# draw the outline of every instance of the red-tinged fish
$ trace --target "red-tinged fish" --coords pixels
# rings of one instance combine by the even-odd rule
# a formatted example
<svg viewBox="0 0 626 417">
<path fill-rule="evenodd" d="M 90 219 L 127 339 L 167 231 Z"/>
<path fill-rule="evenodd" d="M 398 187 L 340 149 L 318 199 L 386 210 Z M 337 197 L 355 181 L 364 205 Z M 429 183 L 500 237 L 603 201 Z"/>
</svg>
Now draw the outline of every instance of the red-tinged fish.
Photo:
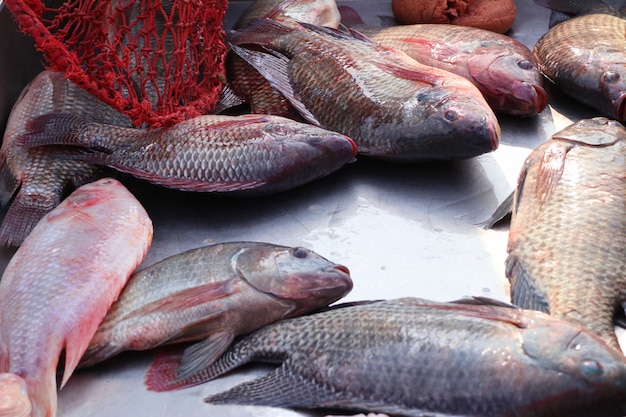
<svg viewBox="0 0 626 417">
<path fill-rule="evenodd" d="M 626 128 L 616 121 L 599 117 L 579 121 L 554 134 L 551 139 L 538 147 L 529 155 L 520 173 L 514 199 L 509 234 L 506 274 L 510 281 L 512 302 L 520 307 L 540 310 L 582 324 L 598 334 L 615 348 L 619 346 L 614 330 L 615 315 L 622 315 L 626 296 L 626 177 Z"/>
<path fill-rule="evenodd" d="M 335 28 L 339 27 L 341 16 L 335 0 L 255 0 L 243 13 L 233 27 L 233 29 L 239 29 L 243 28 L 256 19 L 267 18 L 283 22 L 305 22 Z"/>
<path fill-rule="evenodd" d="M 0 375 L 5 373 L 13 375 L 0 377 L 0 398 L 7 394 L 7 390 L 15 391 L 15 379 L 24 381 L 32 408 L 31 417 L 55 417 L 57 408 L 57 366 L 63 362 L 61 387 L 67 382 L 108 309 L 118 296 L 130 275 L 143 259 L 151 242 L 152 224 L 146 212 L 133 195 L 116 180 L 107 177 L 80 187 L 41 220 L 22 244 L 8 264 L 0 281 Z"/>
<path fill-rule="evenodd" d="M 535 45 L 533 50 L 543 74 L 563 92 L 576 100 L 597 110 L 600 115 L 626 123 L 626 18 L 614 15 L 601 13 L 593 13 L 577 16 L 558 24 L 550 29 Z"/>
<path fill-rule="evenodd" d="M 361 36 L 303 23 L 305 29 L 297 30 L 272 20 L 258 20 L 239 31 L 229 32 L 228 37 L 232 49 L 258 70 L 270 83 L 285 96 L 304 118 L 315 124 L 350 136 L 357 144 L 359 153 L 376 157 L 399 161 L 469 158 L 496 149 L 499 143 L 500 131 L 497 119 L 477 88 L 467 80 L 449 72 L 420 64 L 400 51 L 382 46 Z"/>
<path fill-rule="evenodd" d="M 471 81 L 482 93 L 494 111 L 519 116 L 535 116 L 547 106 L 547 94 L 543 87 L 543 78 L 532 52 L 523 44 L 505 35 L 477 28 L 445 24 L 424 24 L 381 27 L 369 26 L 361 23 L 348 25 L 352 28 L 364 34 L 376 42 L 386 46 L 402 50 L 414 59 L 424 64 L 450 71 Z"/>
<path fill-rule="evenodd" d="M 58 148 L 39 148 L 27 149 L 16 145 L 17 139 L 25 133 L 27 123 L 36 117 L 51 112 L 65 112 L 89 118 L 89 120 L 131 126 L 130 120 L 107 105 L 99 101 L 66 79 L 59 73 L 44 71 L 33 80 L 24 90 L 11 111 L 0 151 L 0 204 L 9 206 L 0 228 L 0 245 L 19 245 L 42 217 L 59 204 L 61 200 L 77 187 L 104 175 L 102 169 L 89 163 L 56 158 L 55 154 Z"/>
<path fill-rule="evenodd" d="M 531 417 L 574 417 L 623 416 L 626 388 L 626 359 L 596 335 L 582 326 L 539 312 L 488 304 L 443 303 L 414 298 L 408 298 L 334 307 L 326 311 L 277 322 L 239 339 L 214 363 L 203 372 L 204 380 L 211 380 L 249 362 L 268 362 L 278 364 L 277 368 L 266 375 L 204 399 L 210 404 L 238 404 L 296 408 L 332 408 L 385 413 L 396 416 Z"/>
<path fill-rule="evenodd" d="M 0 417 L 30 417 L 32 412 L 32 406 L 28 394 L 26 383 L 20 376 L 8 373 L 2 373 L 0 376 Z"/>
<path fill-rule="evenodd" d="M 102 123 L 94 123 L 70 114 L 49 114 L 37 118 L 29 123 L 29 132 L 19 138 L 21 146 L 60 145 L 72 145 L 76 148 L 84 148 L 84 152 L 68 152 L 65 157 L 100 165 L 105 165 L 155 184 L 186 191 L 209 192 L 234 192 L 250 194 L 274 193 L 295 187 L 327 175 L 355 159 L 356 144 L 348 137 L 322 128 L 276 116 L 266 115 L 223 116 L 209 115 L 196 117 L 167 128 L 147 129 L 126 128 Z"/>
<path fill-rule="evenodd" d="M 205 366 L 206 360 L 213 361 L 229 346 L 236 336 L 249 333 L 279 319 L 303 314 L 337 301 L 353 288 L 347 267 L 333 263 L 312 251 L 301 247 L 288 247 L 262 242 L 227 242 L 194 249 L 165 259 L 132 275 L 119 298 L 110 309 L 91 342 L 81 362 L 81 366 L 94 365 L 124 350 L 145 350 L 164 345 L 186 342 L 205 340 L 185 350 L 184 362 L 189 371 Z M 203 358 L 199 365 L 195 363 L 196 358 Z"/>
</svg>

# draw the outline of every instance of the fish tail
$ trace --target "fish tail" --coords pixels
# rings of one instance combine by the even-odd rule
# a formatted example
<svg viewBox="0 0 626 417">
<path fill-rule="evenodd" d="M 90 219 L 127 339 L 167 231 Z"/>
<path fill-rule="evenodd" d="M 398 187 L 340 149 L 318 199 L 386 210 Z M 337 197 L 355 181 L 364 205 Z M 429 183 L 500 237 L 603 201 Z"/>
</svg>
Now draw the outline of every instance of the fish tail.
<svg viewBox="0 0 626 417">
<path fill-rule="evenodd" d="M 46 205 L 37 204 L 36 202 L 25 199 L 19 192 L 8 209 L 0 226 L 0 245 L 5 246 L 19 246 L 34 227 L 48 212 L 54 208 Z"/>
<path fill-rule="evenodd" d="M 27 133 L 16 139 L 16 143 L 20 146 L 27 147 L 34 147 L 46 145 L 87 145 L 81 143 L 81 130 L 89 124 L 84 118 L 72 114 L 62 113 L 49 113 L 34 118 L 26 124 Z"/>
<path fill-rule="evenodd" d="M 32 413 L 32 407 L 28 392 L 26 381 L 18 375 L 11 373 L 0 373 L 0 417 L 31 417 Z"/>
<path fill-rule="evenodd" d="M 20 182 L 14 175 L 7 161 L 6 155 L 3 152 L 0 156 L 0 202 L 3 206 L 7 204 L 13 196 L 17 190 L 19 186 Z"/>
<path fill-rule="evenodd" d="M 149 391 L 161 392 L 175 390 L 200 384 L 205 381 L 194 381 L 192 377 L 191 381 L 177 379 L 178 370 L 182 362 L 183 352 L 180 348 L 173 347 L 160 349 L 156 351 L 155 358 L 145 375 L 145 384 Z"/>
</svg>

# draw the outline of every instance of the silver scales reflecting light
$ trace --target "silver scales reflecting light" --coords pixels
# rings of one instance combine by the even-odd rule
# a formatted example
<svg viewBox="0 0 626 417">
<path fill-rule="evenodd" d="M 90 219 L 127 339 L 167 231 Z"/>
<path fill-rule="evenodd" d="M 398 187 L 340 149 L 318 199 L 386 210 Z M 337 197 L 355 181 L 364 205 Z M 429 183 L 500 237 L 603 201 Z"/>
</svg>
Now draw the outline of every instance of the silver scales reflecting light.
<svg viewBox="0 0 626 417">
<path fill-rule="evenodd" d="M 499 116 L 502 129 L 502 142 L 498 151 L 465 161 L 427 164 L 394 164 L 362 158 L 328 177 L 297 189 L 274 196 L 250 199 L 180 193 L 131 181 L 126 183 L 144 205 L 153 219 L 155 229 L 153 245 L 143 265 L 149 265 L 166 257 L 191 248 L 222 241 L 251 240 L 307 247 L 334 261 L 349 266 L 355 287 L 343 301 L 414 296 L 445 301 L 467 296 L 485 296 L 508 301 L 508 284 L 503 272 L 508 232 L 506 225 L 486 231 L 475 225 L 487 218 L 513 188 L 522 162 L 532 149 L 572 121 L 594 116 L 592 112 L 550 89 L 550 105 L 539 116 L 528 119 Z M 214 406 L 203 403 L 203 398 L 265 373 L 270 368 L 263 366 L 249 367 L 200 386 L 166 393 L 148 392 L 143 385 L 144 374 L 152 358 L 149 353 L 123 355 L 92 369 L 77 371 L 59 395 L 59 417 L 150 415 L 156 417 L 187 415 L 238 416 L 319 416 L 325 414 L 246 406 Z M 41 70 L 41 57 L 34 51 L 31 40 L 18 32 L 10 15 L 0 0 L 0 66 L 0 128 L 2 132 L 11 107 L 24 85 Z M 531 48 L 548 27 L 549 11 L 528 0 L 516 0 L 518 15 L 510 35 Z M 351 5 L 361 13 L 366 24 L 380 24 L 379 16 L 391 15 L 390 1 L 355 1 L 339 2 Z M 230 1 L 224 25 L 229 28 L 250 2 Z M 14 251 L 3 247 L 0 251 L 0 268 L 4 269 Z"/>
</svg>

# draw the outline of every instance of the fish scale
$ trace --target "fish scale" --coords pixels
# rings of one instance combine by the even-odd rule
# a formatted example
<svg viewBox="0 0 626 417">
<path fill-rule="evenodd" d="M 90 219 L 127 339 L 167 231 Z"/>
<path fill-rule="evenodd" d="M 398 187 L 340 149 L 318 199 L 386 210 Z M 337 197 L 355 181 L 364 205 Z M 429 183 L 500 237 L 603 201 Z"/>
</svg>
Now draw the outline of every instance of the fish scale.
<svg viewBox="0 0 626 417">
<path fill-rule="evenodd" d="M 515 197 L 509 234 L 506 274 L 510 278 L 512 303 L 525 308 L 535 308 L 581 323 L 599 334 L 613 346 L 618 347 L 613 325 L 614 316 L 626 298 L 626 263 L 623 258 L 626 245 L 626 202 L 624 170 L 626 166 L 626 127 L 602 117 L 580 121 L 555 134 L 552 139 L 536 148 L 527 159 L 521 172 Z M 605 142 L 599 146 L 598 139 Z"/>
<path fill-rule="evenodd" d="M 370 411 L 407 416 L 546 416 L 603 415 L 605 405 L 607 415 L 621 416 L 620 402 L 625 388 L 626 364 L 623 357 L 591 332 L 576 324 L 556 319 L 543 313 L 493 305 L 466 305 L 407 298 L 332 308 L 328 311 L 282 321 L 268 326 L 240 339 L 219 359 L 198 376 L 205 380 L 211 380 L 249 362 L 283 362 L 278 368 L 265 376 L 204 399 L 212 404 L 249 404 L 285 407 L 327 407 Z"/>
</svg>

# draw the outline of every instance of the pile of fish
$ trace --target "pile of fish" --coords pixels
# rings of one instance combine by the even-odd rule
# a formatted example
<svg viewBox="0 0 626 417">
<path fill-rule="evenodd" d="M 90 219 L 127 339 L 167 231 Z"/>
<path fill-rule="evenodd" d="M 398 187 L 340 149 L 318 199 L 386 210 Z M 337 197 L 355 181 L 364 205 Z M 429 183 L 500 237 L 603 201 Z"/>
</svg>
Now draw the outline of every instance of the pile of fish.
<svg viewBox="0 0 626 417">
<path fill-rule="evenodd" d="M 417 416 L 515 417 L 623 416 L 626 411 L 626 361 L 612 327 L 622 322 L 626 303 L 626 111 L 626 25 L 623 12 L 596 1 L 584 4 L 576 0 L 535 0 L 540 4 L 571 15 L 552 26 L 531 50 L 507 36 L 478 29 L 447 25 L 365 26 L 355 10 L 338 6 L 331 0 L 257 0 L 226 35 L 231 49 L 226 59 L 227 83 L 216 112 L 158 129 L 133 126 L 127 117 L 88 95 L 58 73 L 44 71 L 27 86 L 11 112 L 0 150 L 0 202 L 7 209 L 0 230 L 0 244 L 19 246 L 0 280 L 0 417 L 55 417 L 58 391 L 77 368 L 97 365 L 124 351 L 154 350 L 156 357 L 145 376 L 147 389 L 163 392 L 208 382 L 251 361 L 279 364 L 271 373 L 205 399 L 211 404 L 246 404 L 296 408 L 324 408 Z M 510 280 L 512 305 L 480 297 L 440 303 L 419 298 L 363 301 L 333 305 L 353 289 L 349 269 L 305 248 L 246 241 L 216 243 L 180 253 L 138 270 L 152 241 L 152 222 L 138 200 L 113 175 L 120 172 L 154 184 L 184 191 L 231 193 L 251 197 L 285 191 L 324 177 L 362 156 L 404 163 L 470 158 L 495 150 L 500 142 L 499 116 L 533 118 L 546 108 L 549 97 L 543 86 L 544 77 L 568 94 L 599 112 L 598 117 L 581 120 L 558 132 L 531 153 L 522 168 L 510 205 L 511 217 L 505 278 Z M 578 236 L 598 236 L 592 243 Z"/>
</svg>

